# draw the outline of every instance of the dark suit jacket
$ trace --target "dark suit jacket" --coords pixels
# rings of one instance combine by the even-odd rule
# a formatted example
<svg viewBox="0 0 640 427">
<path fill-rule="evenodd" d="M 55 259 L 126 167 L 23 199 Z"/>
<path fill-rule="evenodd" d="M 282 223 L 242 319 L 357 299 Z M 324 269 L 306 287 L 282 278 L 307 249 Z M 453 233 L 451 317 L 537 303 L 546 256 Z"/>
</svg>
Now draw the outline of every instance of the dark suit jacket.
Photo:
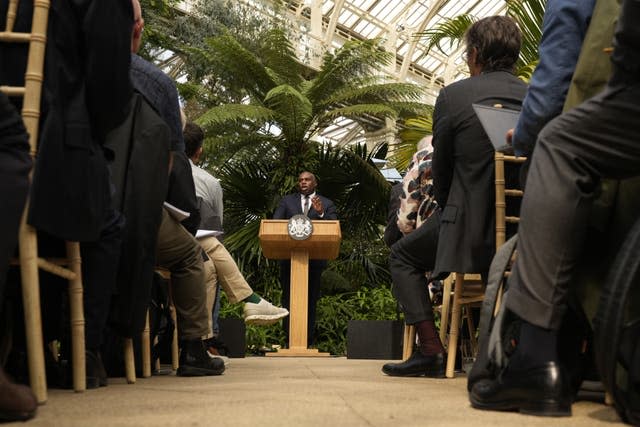
<svg viewBox="0 0 640 427">
<path fill-rule="evenodd" d="M 437 99 L 433 117 L 434 126 L 433 141 L 434 151 L 432 169 L 435 196 L 439 205 L 444 207 L 441 218 L 441 227 L 434 273 L 453 272 L 470 272 L 480 273 L 487 272 L 495 250 L 495 207 L 494 150 L 471 105 L 475 103 L 487 105 L 502 104 L 504 108 L 519 109 L 527 89 L 526 84 L 510 73 L 500 71 L 483 74 L 454 83 L 442 89 Z"/>
<path fill-rule="evenodd" d="M 295 215 L 303 213 L 301 202 L 301 197 L 300 193 L 293 193 L 282 198 L 273 216 L 273 219 L 288 219 Z M 335 206 L 331 200 L 316 193 L 321 199 L 324 209 L 324 216 L 320 217 L 317 211 L 311 206 L 307 216 L 312 220 L 337 220 L 337 215 Z"/>
<path fill-rule="evenodd" d="M 112 180 L 116 190 L 113 199 L 113 204 L 117 210 L 123 213 L 126 219 L 122 240 L 117 282 L 117 303 L 113 304 L 110 323 L 120 335 L 130 337 L 140 333 L 144 327 L 148 305 L 150 299 L 155 263 L 155 251 L 162 212 L 162 206 L 167 193 L 169 156 L 171 133 L 167 125 L 139 93 L 134 93 L 131 111 L 124 122 L 108 135 L 105 145 L 115 153 L 115 159 L 111 166 Z"/>
<path fill-rule="evenodd" d="M 130 0 L 68 0 L 51 2 L 49 17 L 42 98 L 38 160 L 35 166 L 30 202 L 29 222 L 37 228 L 59 237 L 71 240 L 91 241 L 97 238 L 110 202 L 108 173 L 102 145 L 106 133 L 125 119 L 132 91 L 129 75 L 131 34 L 133 14 Z M 0 48 L 0 84 L 23 85 L 27 48 L 25 44 L 10 46 L 3 44 Z M 20 1 L 15 31 L 30 31 L 33 1 Z M 8 0 L 0 0 L 0 27 L 4 28 Z"/>
</svg>

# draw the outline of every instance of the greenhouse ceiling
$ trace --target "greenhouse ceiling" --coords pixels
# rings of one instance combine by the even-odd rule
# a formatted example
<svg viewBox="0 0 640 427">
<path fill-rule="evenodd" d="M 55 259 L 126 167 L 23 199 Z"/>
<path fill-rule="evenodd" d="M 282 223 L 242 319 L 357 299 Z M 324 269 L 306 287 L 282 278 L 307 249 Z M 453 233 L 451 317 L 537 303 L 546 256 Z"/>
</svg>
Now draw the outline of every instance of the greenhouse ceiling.
<svg viewBox="0 0 640 427">
<path fill-rule="evenodd" d="M 469 14 L 477 18 L 504 13 L 506 9 L 506 0 L 337 0 L 333 1 L 313 0 L 236 0 L 252 6 L 264 13 L 273 13 L 273 9 L 280 9 L 300 32 L 300 44 L 298 48 L 300 59 L 311 67 L 318 67 L 323 52 L 341 46 L 346 40 L 378 38 L 385 39 L 385 49 L 396 53 L 396 63 L 389 67 L 387 73 L 400 81 L 416 83 L 427 89 L 425 102 L 433 103 L 441 86 L 467 76 L 466 64 L 462 58 L 462 47 L 444 42 L 441 46 L 442 50 L 434 48 L 427 52 L 427 38 L 415 35 L 437 26 L 442 21 L 463 14 Z M 362 140 L 362 131 L 355 128 L 350 121 L 346 120 L 323 134 L 323 138 L 344 143 Z"/>
</svg>

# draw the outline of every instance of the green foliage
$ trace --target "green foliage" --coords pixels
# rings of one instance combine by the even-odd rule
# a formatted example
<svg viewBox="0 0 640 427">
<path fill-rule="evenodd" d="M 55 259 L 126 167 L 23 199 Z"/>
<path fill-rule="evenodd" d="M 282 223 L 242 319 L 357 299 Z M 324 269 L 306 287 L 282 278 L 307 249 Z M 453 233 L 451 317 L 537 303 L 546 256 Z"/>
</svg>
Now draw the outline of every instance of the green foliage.
<svg viewBox="0 0 640 427">
<path fill-rule="evenodd" d="M 346 355 L 346 335 L 348 320 L 392 320 L 398 318 L 397 303 L 391 292 L 389 284 L 371 288 L 363 285 L 359 290 L 338 293 L 324 296 L 317 302 L 316 341 L 319 351 L 328 352 L 334 355 Z M 286 346 L 286 339 L 282 326 L 282 321 L 270 326 L 255 326 L 247 325 L 246 341 L 248 353 L 259 354 L 266 348 L 271 348 L 275 345 Z M 242 304 L 230 304 L 224 292 L 221 297 L 221 305 L 220 318 L 242 318 Z M 276 286 L 253 286 L 256 292 L 275 304 L 279 304 L 281 300 L 281 291 Z M 277 269 L 272 261 L 264 271 L 262 279 L 268 282 L 277 281 Z M 323 286 L 327 275 L 332 276 L 331 270 L 327 270 L 323 276 Z M 288 322 L 288 317 L 283 320 Z"/>
<path fill-rule="evenodd" d="M 417 144 L 425 137 L 432 134 L 432 109 L 427 115 L 420 117 L 408 119 L 404 122 L 404 127 L 399 133 L 399 141 L 393 147 L 393 153 L 389 160 L 391 165 L 399 171 L 403 171 L 407 169 L 412 159 L 413 154 L 417 151 Z"/>
<path fill-rule="evenodd" d="M 322 297 L 318 303 L 316 327 L 317 339 L 317 346 L 320 351 L 329 352 L 334 355 L 346 355 L 346 337 L 348 320 L 392 320 L 398 318 L 397 303 L 388 286 L 381 286 L 376 288 L 368 288 L 364 287 L 357 291 Z"/>
<path fill-rule="evenodd" d="M 462 41 L 467 29 L 477 20 L 469 14 L 464 14 L 458 16 L 443 20 L 434 27 L 423 32 L 418 32 L 413 35 L 417 38 L 426 38 L 428 41 L 426 47 L 426 51 L 425 56 L 434 46 L 442 53 L 446 55 L 455 48 L 457 48 Z M 445 50 L 442 46 L 443 41 L 449 41 L 448 46 Z"/>
</svg>

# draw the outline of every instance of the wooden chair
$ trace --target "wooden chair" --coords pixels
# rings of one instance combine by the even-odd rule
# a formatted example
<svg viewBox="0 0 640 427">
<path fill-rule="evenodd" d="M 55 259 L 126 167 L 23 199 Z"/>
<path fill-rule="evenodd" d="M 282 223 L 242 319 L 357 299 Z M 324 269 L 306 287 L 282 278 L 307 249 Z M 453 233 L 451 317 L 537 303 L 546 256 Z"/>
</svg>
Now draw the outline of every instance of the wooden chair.
<svg viewBox="0 0 640 427">
<path fill-rule="evenodd" d="M 19 260 L 11 263 L 20 265 L 21 272 L 29 371 L 31 387 L 39 403 L 47 402 L 47 394 L 40 303 L 38 268 L 69 280 L 69 289 L 72 342 L 73 386 L 75 391 L 82 391 L 86 389 L 83 295 L 79 244 L 75 242 L 66 242 L 66 259 L 38 258 L 36 230 L 26 223 L 27 201 L 21 222 L 19 234 Z M 50 0 L 35 0 L 31 33 L 13 32 L 19 0 L 9 0 L 6 27 L 0 34 L 0 42 L 29 44 L 27 64 L 24 87 L 1 86 L 0 90 L 12 97 L 23 97 L 22 118 L 29 134 L 30 152 L 34 158 L 37 151 L 41 93 Z"/>
<path fill-rule="evenodd" d="M 151 353 L 150 328 L 150 318 L 148 310 L 147 312 L 145 326 L 142 332 L 141 339 L 142 378 L 147 378 L 151 376 L 151 364 L 152 360 Z M 135 360 L 133 339 L 127 337 L 124 342 L 125 375 L 128 383 L 133 385 L 136 381 Z M 177 371 L 179 360 L 179 352 L 177 328 L 176 310 L 171 300 L 169 308 L 174 326 L 171 354 L 172 364 L 172 369 Z M 170 280 L 171 276 L 170 271 L 159 266 L 156 270 L 164 279 Z M 155 367 L 159 370 L 159 365 Z"/>
<path fill-rule="evenodd" d="M 517 164 L 521 165 L 526 161 L 526 157 L 517 157 L 504 154 L 500 152 L 495 152 L 495 195 L 496 217 L 496 249 L 503 245 L 506 239 L 506 234 L 507 224 L 519 224 L 519 216 L 506 216 L 507 197 L 516 198 L 522 198 L 524 192 L 520 189 L 514 188 L 506 188 L 505 175 L 505 162 Z"/>
<path fill-rule="evenodd" d="M 454 375 L 454 368 L 456 355 L 458 348 L 458 339 L 462 309 L 466 306 L 466 318 L 470 336 L 471 348 L 473 352 L 477 351 L 477 343 L 475 339 L 475 328 L 470 313 L 470 308 L 474 305 L 481 304 L 484 298 L 484 286 L 478 275 L 455 273 L 454 292 L 451 316 L 451 326 L 449 336 L 446 376 L 451 379 Z M 495 152 L 495 195 L 496 217 L 496 249 L 503 245 L 506 239 L 507 224 L 518 224 L 519 216 L 506 216 L 507 198 L 520 198 L 524 195 L 520 188 L 506 188 L 505 171 L 505 162 L 521 165 L 525 162 L 526 158 L 506 155 L 500 152 Z M 496 307 L 499 307 L 501 292 L 499 292 Z"/>
</svg>

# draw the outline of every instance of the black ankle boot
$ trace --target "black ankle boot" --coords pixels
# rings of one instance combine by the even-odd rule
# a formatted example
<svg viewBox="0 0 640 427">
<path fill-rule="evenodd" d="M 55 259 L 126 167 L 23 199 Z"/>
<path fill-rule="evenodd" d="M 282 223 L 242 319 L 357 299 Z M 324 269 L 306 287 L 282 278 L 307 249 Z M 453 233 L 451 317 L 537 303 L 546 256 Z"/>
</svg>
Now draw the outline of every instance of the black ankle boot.
<svg viewBox="0 0 640 427">
<path fill-rule="evenodd" d="M 217 357 L 213 357 L 208 354 L 202 340 L 192 340 L 190 341 L 183 341 L 179 361 L 179 367 L 177 371 L 177 376 L 202 376 L 219 375 L 223 373 L 225 369 L 223 360 Z"/>
<path fill-rule="evenodd" d="M 85 354 L 86 364 L 86 385 L 87 389 L 92 389 L 107 386 L 108 382 L 106 371 L 99 352 L 98 351 L 86 350 Z"/>
<path fill-rule="evenodd" d="M 35 397 L 29 387 L 12 383 L 7 377 L 1 367 L 0 370 L 0 422 L 9 421 L 22 421 L 30 419 L 35 415 L 37 408 L 37 402 Z"/>
</svg>

